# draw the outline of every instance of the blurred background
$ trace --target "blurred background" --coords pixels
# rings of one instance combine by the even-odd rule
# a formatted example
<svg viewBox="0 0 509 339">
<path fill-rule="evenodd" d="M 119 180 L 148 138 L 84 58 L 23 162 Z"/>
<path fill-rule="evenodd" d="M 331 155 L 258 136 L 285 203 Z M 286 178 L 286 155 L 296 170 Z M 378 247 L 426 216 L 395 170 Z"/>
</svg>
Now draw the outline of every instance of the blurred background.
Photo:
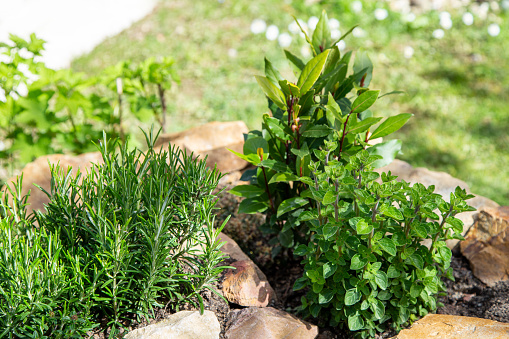
<svg viewBox="0 0 509 339">
<path fill-rule="evenodd" d="M 413 165 L 446 172 L 467 182 L 473 192 L 487 197 L 503 205 L 509 205 L 509 65 L 506 52 L 509 48 L 507 15 L 509 10 L 509 1 L 430 0 L 354 1 L 332 0 L 143 0 L 115 1 L 1 0 L 0 41 L 7 42 L 11 32 L 27 40 L 31 32 L 47 42 L 42 57 L 35 55 L 35 62 L 45 62 L 47 67 L 79 74 L 80 86 L 93 78 L 116 71 L 105 84 L 104 94 L 109 85 L 112 99 L 119 88 L 116 80 L 120 68 L 128 70 L 127 64 L 142 64 L 149 58 L 165 61 L 172 69 L 164 96 L 167 115 L 164 125 L 167 131 L 175 132 L 212 121 L 244 120 L 250 129 L 259 129 L 262 114 L 267 112 L 266 100 L 252 75 L 263 74 L 265 56 L 284 73 L 291 76 L 292 70 L 285 60 L 283 48 L 308 61 L 312 55 L 292 16 L 296 17 L 307 32 L 312 34 L 322 10 L 327 10 L 332 37 L 338 38 L 356 24 L 353 33 L 337 44 L 342 52 L 365 50 L 375 65 L 371 87 L 384 93 L 399 90 L 406 93 L 382 97 L 372 109 L 375 115 L 385 116 L 406 112 L 415 114 L 408 124 L 392 137 L 403 140 L 401 159 Z M 12 133 L 27 134 L 26 127 L 14 129 L 13 124 L 25 119 L 15 118 L 16 113 L 38 110 L 24 102 L 16 111 L 6 98 L 0 106 L 0 123 L 6 136 L 4 149 L 14 149 L 4 156 L 5 176 L 15 173 L 30 157 L 17 162 L 12 161 L 26 147 L 33 149 L 32 158 L 44 151 L 34 146 L 44 138 L 37 136 L 28 141 Z M 141 141 L 138 126 L 146 127 L 158 119 L 158 115 L 136 115 L 118 120 L 120 105 L 112 100 L 104 102 L 103 111 L 118 105 L 109 119 L 129 133 Z M 130 85 L 135 92 L 139 85 L 129 83 L 129 75 L 122 88 L 127 94 Z M 68 112 L 84 115 L 86 104 Z M 20 90 L 14 101 L 32 92 L 29 84 L 27 94 Z M 3 58 L 2 67 L 13 59 L 12 53 Z M 74 145 L 81 135 L 75 133 L 68 143 Z M 70 148 L 52 147 L 55 152 L 66 152 Z M 69 150 L 75 153 L 88 150 L 84 147 Z M 42 127 L 33 122 L 30 131 Z M 54 138 L 63 145 L 66 137 Z M 3 95 L 16 92 L 12 86 Z M 54 142 L 52 131 L 47 145 Z M 70 131 L 79 131 L 67 122 Z M 55 117 L 66 118 L 55 110 Z"/>
</svg>

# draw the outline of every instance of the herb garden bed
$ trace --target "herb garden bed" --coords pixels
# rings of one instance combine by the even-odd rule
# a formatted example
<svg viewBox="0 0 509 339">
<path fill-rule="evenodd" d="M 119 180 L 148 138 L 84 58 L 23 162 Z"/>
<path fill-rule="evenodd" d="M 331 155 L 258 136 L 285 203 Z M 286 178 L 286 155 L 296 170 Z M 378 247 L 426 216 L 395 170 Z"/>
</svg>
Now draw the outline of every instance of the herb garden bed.
<svg viewBox="0 0 509 339">
<path fill-rule="evenodd" d="M 259 227 L 264 221 L 263 216 L 239 214 L 237 212 L 241 199 L 224 191 L 218 203 L 219 211 L 216 222 L 220 224 L 229 214 L 233 215 L 223 231 L 234 239 L 266 275 L 277 296 L 277 302 L 270 306 L 293 313 L 300 302 L 300 298 L 305 294 L 302 290 L 293 292 L 293 285 L 296 279 L 302 276 L 303 269 L 300 263 L 300 258 L 289 257 L 284 252 L 272 260 L 269 247 L 260 246 L 261 243 L 267 244 L 268 238 L 259 231 Z M 501 282 L 492 287 L 486 285 L 474 276 L 467 260 L 459 251 L 453 251 L 451 266 L 454 270 L 455 281 L 444 279 L 448 294 L 438 300 L 445 305 L 437 310 L 437 314 L 444 314 L 482 318 L 509 323 L 509 282 Z M 221 311 L 216 312 L 222 327 L 222 336 L 229 316 L 223 316 L 239 306 L 227 305 L 215 296 L 212 300 L 208 299 L 208 309 Z M 353 337 L 348 330 L 338 328 L 320 327 L 320 338 L 334 338 L 349 339 Z M 378 336 L 378 338 L 389 338 L 397 334 L 393 331 L 386 331 Z M 318 326 L 318 319 L 308 318 L 305 320 Z"/>
</svg>

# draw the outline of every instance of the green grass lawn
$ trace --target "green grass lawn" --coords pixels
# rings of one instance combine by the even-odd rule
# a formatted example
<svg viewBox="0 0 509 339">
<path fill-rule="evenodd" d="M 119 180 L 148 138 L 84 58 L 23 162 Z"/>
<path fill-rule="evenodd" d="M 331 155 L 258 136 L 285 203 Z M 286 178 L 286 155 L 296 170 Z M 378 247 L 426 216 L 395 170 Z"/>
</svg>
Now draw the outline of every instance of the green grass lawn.
<svg viewBox="0 0 509 339">
<path fill-rule="evenodd" d="M 122 33 L 105 41 L 90 53 L 74 60 L 72 66 L 74 70 L 94 74 L 124 59 L 139 61 L 151 56 L 174 56 L 182 83 L 170 98 L 171 121 L 168 130 L 177 131 L 215 120 L 244 120 L 250 128 L 259 128 L 262 113 L 267 112 L 266 101 L 253 76 L 263 73 L 264 57 L 270 59 L 283 73 L 291 74 L 291 69 L 286 63 L 281 49 L 276 42 L 267 40 L 264 34 L 254 35 L 250 30 L 251 22 L 258 17 L 278 26 L 281 32 L 287 32 L 293 15 L 306 21 L 313 15 L 318 16 L 323 9 L 327 10 L 329 17 L 338 19 L 341 24 L 341 32 L 358 23 L 365 33 L 363 37 L 349 36 L 346 40 L 347 50 L 362 48 L 369 53 L 375 67 L 371 88 L 387 92 L 401 89 L 407 94 L 383 97 L 373 108 L 375 115 L 386 115 L 407 112 L 415 114 L 409 123 L 394 136 L 403 140 L 403 154 L 399 157 L 414 165 L 447 172 L 467 182 L 474 192 L 490 198 L 501 204 L 509 205 L 509 66 L 504 51 L 509 49 L 507 16 L 503 13 L 481 20 L 476 17 L 472 26 L 466 26 L 460 21 L 464 10 L 451 11 L 453 26 L 441 39 L 432 38 L 432 32 L 439 27 L 438 12 L 431 12 L 410 23 L 405 22 L 398 13 L 389 12 L 389 17 L 381 21 L 374 19 L 373 10 L 381 5 L 374 2 L 365 2 L 363 10 L 358 13 L 352 12 L 348 1 L 322 1 L 226 0 L 222 3 L 211 0 L 177 0 L 161 2 L 154 12 Z M 297 55 L 306 42 L 295 34 L 289 49 Z M 496 37 L 488 36 L 487 27 L 491 22 L 498 22 L 502 32 Z M 404 58 L 404 50 L 408 45 L 415 51 L 411 58 Z"/>
</svg>

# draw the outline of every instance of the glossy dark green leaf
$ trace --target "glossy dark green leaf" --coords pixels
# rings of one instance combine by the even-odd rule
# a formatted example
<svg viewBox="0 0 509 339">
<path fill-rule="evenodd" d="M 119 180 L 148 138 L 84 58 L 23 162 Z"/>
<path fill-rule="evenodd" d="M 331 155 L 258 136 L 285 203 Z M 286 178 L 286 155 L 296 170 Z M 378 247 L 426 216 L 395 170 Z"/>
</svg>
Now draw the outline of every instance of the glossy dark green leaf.
<svg viewBox="0 0 509 339">
<path fill-rule="evenodd" d="M 319 304 L 326 304 L 330 302 L 334 296 L 336 291 L 328 289 L 324 289 L 324 290 L 320 292 L 318 296 L 318 300 Z"/>
<path fill-rule="evenodd" d="M 300 197 L 293 197 L 295 198 L 291 198 L 284 201 L 280 204 L 277 212 L 277 216 L 279 217 L 285 213 L 306 205 L 308 204 L 308 200 Z"/>
<path fill-rule="evenodd" d="M 372 231 L 373 227 L 373 225 L 372 225 L 364 220 L 365 219 L 361 219 L 357 222 L 356 226 L 356 230 L 358 234 L 368 234 Z"/>
<path fill-rule="evenodd" d="M 336 201 L 336 197 L 338 195 L 333 191 L 329 190 L 324 196 L 322 202 L 322 204 L 327 205 L 334 203 Z"/>
<path fill-rule="evenodd" d="M 267 97 L 273 101 L 277 106 L 283 110 L 287 109 L 285 97 L 282 91 L 271 82 L 268 78 L 261 76 L 255 76 L 258 83 Z"/>
<path fill-rule="evenodd" d="M 314 138 L 325 137 L 332 133 L 333 131 L 331 128 L 325 125 L 316 125 L 306 130 L 301 136 Z"/>
<path fill-rule="evenodd" d="M 280 232 L 278 235 L 278 238 L 281 245 L 287 248 L 289 248 L 293 247 L 294 243 L 294 238 L 293 229 L 292 231 L 291 229 L 284 232 Z"/>
<path fill-rule="evenodd" d="M 363 258 L 359 255 L 361 254 L 357 254 L 352 257 L 351 262 L 350 269 L 355 270 L 359 270 L 363 268 L 368 262 L 369 261 L 365 258 Z"/>
<path fill-rule="evenodd" d="M 324 279 L 326 279 L 333 275 L 336 271 L 338 266 L 332 263 L 328 262 L 323 265 L 323 275 Z"/>
<path fill-rule="evenodd" d="M 422 257 L 418 254 L 416 253 L 411 254 L 406 260 L 407 263 L 411 264 L 417 268 L 419 269 L 423 269 L 424 261 Z"/>
<path fill-rule="evenodd" d="M 400 276 L 401 274 L 399 270 L 394 265 L 390 265 L 387 272 L 388 278 L 396 278 Z"/>
<path fill-rule="evenodd" d="M 370 308 L 374 315 L 376 320 L 383 318 L 385 314 L 385 307 L 383 303 L 379 300 L 377 298 L 374 302 L 370 303 Z"/>
<path fill-rule="evenodd" d="M 301 277 L 296 280 L 293 287 L 293 290 L 296 291 L 300 290 L 304 288 L 308 285 L 307 282 L 308 281 L 307 278 L 303 277 Z"/>
<path fill-rule="evenodd" d="M 403 113 L 398 115 L 387 118 L 382 124 L 380 124 L 370 137 L 370 139 L 373 139 L 386 136 L 400 129 L 410 118 L 414 114 L 407 113 Z"/>
<path fill-rule="evenodd" d="M 245 155 L 237 152 L 230 149 L 228 149 L 228 150 L 240 158 L 254 165 L 258 165 L 261 162 L 257 154 L 251 154 Z"/>
<path fill-rule="evenodd" d="M 380 92 L 379 90 L 369 90 L 365 92 L 364 92 L 356 98 L 352 104 L 352 112 L 355 113 L 360 113 L 364 111 L 373 105 L 376 101 Z"/>
<path fill-rule="evenodd" d="M 357 315 L 348 316 L 348 326 L 351 331 L 356 331 L 360 330 L 364 328 L 364 322 L 363 318 L 359 315 L 355 314 Z"/>
<path fill-rule="evenodd" d="M 331 33 L 329 27 L 328 18 L 326 12 L 322 10 L 322 13 L 313 33 L 312 39 L 312 43 L 314 48 L 317 53 L 319 53 L 327 49 L 331 46 Z"/>
<path fill-rule="evenodd" d="M 391 205 L 385 204 L 383 204 L 380 208 L 380 213 L 381 213 L 386 216 L 390 217 L 397 220 L 403 220 L 403 216 L 401 212 L 395 207 Z"/>
<path fill-rule="evenodd" d="M 382 249 L 383 250 L 392 256 L 395 256 L 396 254 L 396 245 L 392 239 L 387 237 L 380 239 L 377 243 Z"/>
<path fill-rule="evenodd" d="M 283 92 L 286 96 L 300 97 L 300 88 L 286 80 L 281 80 L 278 82 Z"/>
<path fill-rule="evenodd" d="M 372 117 L 361 120 L 354 124 L 349 127 L 348 133 L 360 133 L 364 132 L 370 128 L 370 127 L 379 122 L 382 118 L 380 117 Z"/>
<path fill-rule="evenodd" d="M 309 61 L 304 68 L 301 73 L 298 80 L 297 85 L 299 87 L 301 94 L 303 94 L 310 90 L 320 75 L 322 71 L 329 52 L 331 50 L 326 50 Z"/>
<path fill-rule="evenodd" d="M 366 51 L 360 51 L 356 53 L 353 68 L 354 72 L 356 73 L 364 70 L 361 79 L 364 78 L 364 80 L 360 87 L 369 87 L 370 81 L 371 83 L 373 69 L 373 65 Z"/>
<path fill-rule="evenodd" d="M 282 173 L 277 173 L 269 180 L 269 184 L 279 182 L 285 182 L 298 181 L 299 179 L 299 177 L 293 174 L 284 172 Z"/>
<path fill-rule="evenodd" d="M 375 276 L 375 281 L 378 286 L 383 290 L 386 290 L 387 288 L 388 282 L 388 278 L 386 273 L 380 270 L 374 274 Z"/>
<path fill-rule="evenodd" d="M 275 86 L 281 80 L 283 80 L 283 78 L 278 70 L 274 66 L 266 57 L 265 60 L 265 74 L 267 79 L 269 79 Z"/>
<path fill-rule="evenodd" d="M 258 148 L 262 148 L 264 153 L 265 154 L 269 153 L 269 148 L 268 143 L 264 138 L 260 137 L 253 137 L 246 140 L 243 146 L 243 151 L 245 155 L 253 154 L 256 155 L 258 154 Z"/>
<path fill-rule="evenodd" d="M 257 186 L 251 185 L 239 185 L 227 192 L 242 197 L 249 198 L 253 198 L 261 195 L 266 192 L 265 191 L 265 190 Z"/>
<path fill-rule="evenodd" d="M 259 213 L 263 212 L 268 209 L 268 204 L 251 200 L 252 199 L 244 199 L 240 204 L 238 213 L 242 213 L 251 214 L 261 212 Z"/>
<path fill-rule="evenodd" d="M 303 70 L 305 66 L 304 62 L 299 58 L 289 51 L 285 49 L 284 51 L 285 55 L 289 61 L 290 61 L 301 70 Z"/>
<path fill-rule="evenodd" d="M 271 117 L 268 117 L 264 118 L 265 125 L 266 124 L 269 131 L 280 140 L 285 141 L 289 139 L 289 135 L 285 132 L 279 120 L 275 118 Z"/>
<path fill-rule="evenodd" d="M 345 296 L 345 304 L 346 306 L 350 306 L 355 304 L 360 301 L 361 297 L 361 293 L 356 289 L 358 288 L 354 288 L 347 290 Z"/>
</svg>

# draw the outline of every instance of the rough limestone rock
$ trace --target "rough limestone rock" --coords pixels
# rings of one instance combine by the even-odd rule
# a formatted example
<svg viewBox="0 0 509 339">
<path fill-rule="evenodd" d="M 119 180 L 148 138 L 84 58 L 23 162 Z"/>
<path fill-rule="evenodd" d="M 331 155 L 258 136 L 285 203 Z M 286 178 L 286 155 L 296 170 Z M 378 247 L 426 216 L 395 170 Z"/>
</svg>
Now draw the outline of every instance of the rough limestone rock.
<svg viewBox="0 0 509 339">
<path fill-rule="evenodd" d="M 129 333 L 124 337 L 127 339 L 218 339 L 220 332 L 220 325 L 215 315 L 212 311 L 205 310 L 202 316 L 199 311 L 182 311 L 172 315 L 165 319 L 155 324 L 143 328 L 137 329 Z"/>
<path fill-rule="evenodd" d="M 391 339 L 427 339 L 431 338 L 436 339 L 500 339 L 509 338 L 509 324 L 490 320 L 470 317 L 434 314 L 429 314 L 412 325 L 410 329 L 403 330 L 396 336 Z"/>
<path fill-rule="evenodd" d="M 239 158 L 227 149 L 231 149 L 237 152 L 242 153 L 244 138 L 243 134 L 248 133 L 248 129 L 244 122 L 240 121 L 235 121 L 231 122 L 213 122 L 181 132 L 162 135 L 159 138 L 155 146 L 160 146 L 167 147 L 168 143 L 189 151 L 203 158 L 207 156 L 207 165 L 212 168 L 216 163 L 218 168 L 221 172 L 229 172 L 242 169 L 247 166 L 247 162 Z"/>
<path fill-rule="evenodd" d="M 450 175 L 444 172 L 431 171 L 425 168 L 415 168 L 406 162 L 396 159 L 391 164 L 376 170 L 378 173 L 391 171 L 392 175 L 397 175 L 399 180 L 404 180 L 412 184 L 419 182 L 426 186 L 435 185 L 435 193 L 441 194 L 447 202 L 450 197 L 450 193 L 455 191 L 455 187 L 459 186 L 469 192 L 471 190 L 465 182 Z M 477 196 L 467 201 L 472 206 L 478 210 L 485 208 L 495 208 L 499 206 L 496 202 L 481 196 Z M 464 212 L 456 215 L 456 218 L 462 220 L 464 225 L 462 235 L 466 234 L 474 222 L 473 218 L 477 211 L 471 212 Z M 458 244 L 459 240 L 456 239 L 446 240 L 448 247 L 452 249 Z M 431 239 L 422 243 L 429 247 L 431 243 Z"/>
<path fill-rule="evenodd" d="M 469 261 L 474 275 L 486 284 L 491 286 L 500 281 L 509 280 L 509 205 L 496 208 L 487 208 L 482 210 L 476 215 L 475 222 L 473 226 L 468 233 L 464 241 L 460 243 L 461 252 Z"/>
<path fill-rule="evenodd" d="M 250 307 L 244 309 L 236 310 L 230 313 L 225 336 L 228 339 L 257 339 L 261 338 L 266 339 L 281 339 L 286 338 L 313 339 L 317 336 L 319 331 L 317 326 L 313 325 L 283 311 L 277 310 L 271 307 L 261 308 Z"/>
<path fill-rule="evenodd" d="M 22 194 L 26 194 L 30 190 L 31 194 L 28 200 L 29 205 L 28 210 L 29 214 L 33 210 L 43 210 L 45 205 L 49 202 L 48 197 L 40 190 L 33 185 L 37 184 L 50 193 L 51 187 L 51 172 L 48 163 L 57 164 L 66 171 L 69 166 L 71 166 L 74 174 L 76 174 L 78 167 L 83 174 L 92 167 L 92 163 L 103 163 L 101 152 L 92 152 L 76 156 L 60 154 L 41 156 L 34 161 L 26 165 L 23 171 L 23 179 Z M 16 176 L 7 180 L 7 183 L 16 182 Z"/>
<path fill-rule="evenodd" d="M 218 237 L 221 241 L 227 241 L 220 250 L 236 261 L 229 265 L 237 268 L 234 270 L 228 270 L 225 275 L 222 292 L 224 297 L 231 302 L 243 306 L 265 307 L 276 298 L 276 294 L 270 285 L 265 275 L 253 261 L 243 252 L 235 241 L 221 232 Z"/>
<path fill-rule="evenodd" d="M 221 247 L 221 251 L 228 255 L 231 258 L 237 261 L 246 261 L 251 260 L 241 249 L 240 247 L 235 241 L 225 234 L 221 232 L 218 237 L 218 240 L 227 242 Z"/>
<path fill-rule="evenodd" d="M 251 260 L 242 260 L 240 261 L 236 261 L 231 264 L 236 269 L 229 269 L 225 276 L 222 291 L 224 297 L 231 302 L 242 306 L 265 307 L 273 300 L 276 298 L 276 294 L 268 282 L 266 277 Z"/>
</svg>

